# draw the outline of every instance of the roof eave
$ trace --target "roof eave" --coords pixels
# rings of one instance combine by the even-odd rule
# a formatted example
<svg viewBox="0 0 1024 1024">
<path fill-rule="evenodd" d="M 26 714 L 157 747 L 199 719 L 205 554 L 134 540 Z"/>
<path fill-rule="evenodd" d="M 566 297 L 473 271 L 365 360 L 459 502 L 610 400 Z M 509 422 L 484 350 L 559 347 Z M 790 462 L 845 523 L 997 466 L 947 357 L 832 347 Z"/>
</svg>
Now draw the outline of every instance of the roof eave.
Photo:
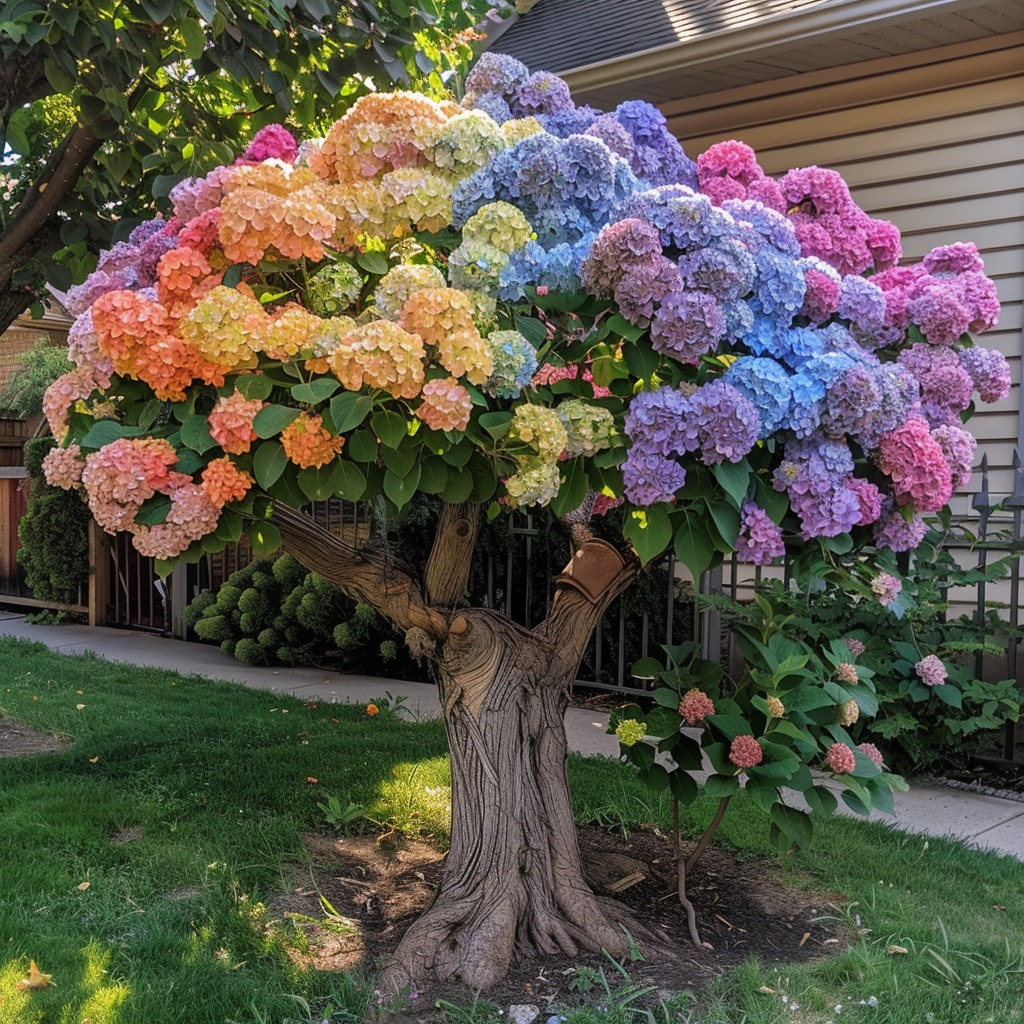
<svg viewBox="0 0 1024 1024">
<path fill-rule="evenodd" d="M 846 2 L 785 14 L 739 29 L 726 29 L 689 41 L 683 41 L 631 54 L 627 56 L 565 70 L 560 73 L 575 93 L 616 85 L 629 81 L 682 70 L 693 70 L 806 42 L 821 41 L 855 31 L 862 31 L 971 6 L 977 0 L 846 0 Z"/>
</svg>

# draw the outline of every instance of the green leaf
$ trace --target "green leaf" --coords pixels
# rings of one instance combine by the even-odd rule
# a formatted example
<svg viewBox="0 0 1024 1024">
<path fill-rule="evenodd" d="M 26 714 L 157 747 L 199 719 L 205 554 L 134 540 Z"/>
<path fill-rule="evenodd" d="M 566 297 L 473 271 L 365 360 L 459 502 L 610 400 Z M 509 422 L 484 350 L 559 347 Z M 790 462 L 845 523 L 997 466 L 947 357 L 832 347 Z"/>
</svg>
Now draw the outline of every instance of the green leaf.
<svg viewBox="0 0 1024 1024">
<path fill-rule="evenodd" d="M 629 322 L 625 317 L 620 314 L 616 313 L 606 321 L 606 326 L 608 333 L 615 337 L 619 337 L 625 339 L 630 342 L 636 342 L 644 333 L 644 329 Z"/>
<path fill-rule="evenodd" d="M 510 428 L 513 416 L 512 412 L 504 411 L 484 413 L 478 420 L 479 426 L 486 431 L 492 437 L 497 440 L 506 435 Z"/>
<path fill-rule="evenodd" d="M 371 426 L 380 442 L 384 445 L 391 448 L 397 448 L 408 435 L 406 418 L 399 414 L 389 411 L 382 411 L 373 415 L 371 419 Z"/>
<path fill-rule="evenodd" d="M 153 526 L 164 523 L 172 506 L 171 497 L 158 493 L 143 503 L 135 517 L 135 523 Z"/>
<path fill-rule="evenodd" d="M 376 460 L 378 452 L 378 444 L 376 436 L 372 430 L 368 428 L 357 429 L 348 439 L 344 451 L 346 456 L 356 462 L 368 463 Z"/>
<path fill-rule="evenodd" d="M 832 791 L 823 785 L 816 785 L 804 791 L 803 795 L 812 812 L 826 816 L 833 814 L 837 808 L 838 803 Z"/>
<path fill-rule="evenodd" d="M 358 465 L 348 461 L 338 461 L 336 471 L 335 488 L 337 495 L 351 502 L 359 501 L 367 490 L 367 478 Z"/>
<path fill-rule="evenodd" d="M 248 534 L 253 551 L 258 555 L 267 555 L 277 550 L 281 544 L 281 534 L 277 527 L 269 523 L 252 524 L 249 528 Z"/>
<path fill-rule="evenodd" d="M 771 822 L 787 837 L 791 845 L 805 845 L 811 842 L 813 828 L 809 817 L 806 813 L 780 803 L 775 803 L 772 807 L 770 813 Z"/>
<path fill-rule="evenodd" d="M 675 798 L 682 806 L 688 806 L 696 800 L 700 793 L 696 782 L 688 772 L 679 769 L 669 772 L 669 788 Z"/>
<path fill-rule="evenodd" d="M 740 789 L 738 776 L 709 775 L 704 785 L 704 793 L 712 799 L 721 799 L 734 794 Z"/>
<path fill-rule="evenodd" d="M 241 516 L 229 511 L 223 511 L 214 535 L 219 540 L 226 543 L 235 543 L 241 539 L 243 531 L 244 521 Z"/>
<path fill-rule="evenodd" d="M 534 348 L 538 348 L 547 341 L 547 328 L 543 322 L 535 318 L 516 314 L 514 318 L 514 328 L 527 339 Z"/>
<path fill-rule="evenodd" d="M 316 405 L 324 401 L 336 392 L 340 386 L 339 382 L 325 377 L 319 377 L 307 383 L 294 385 L 291 390 L 292 399 L 297 402 L 312 405 Z"/>
<path fill-rule="evenodd" d="M 696 516 L 684 513 L 675 532 L 674 549 L 677 560 L 689 569 L 695 582 L 699 582 L 701 576 L 711 565 L 714 560 L 716 549 L 705 527 Z"/>
<path fill-rule="evenodd" d="M 76 83 L 75 77 L 69 74 L 54 61 L 48 58 L 43 61 L 43 71 L 48 82 L 57 94 L 68 94 L 74 90 Z"/>
<path fill-rule="evenodd" d="M 952 707 L 958 709 L 962 708 L 962 693 L 955 685 L 949 684 L 943 685 L 931 688 L 931 691 L 939 700 Z"/>
<path fill-rule="evenodd" d="M 768 515 L 771 520 L 777 525 L 781 523 L 789 508 L 789 502 L 787 493 L 774 490 L 759 477 L 756 480 L 755 495 L 757 503 Z"/>
<path fill-rule="evenodd" d="M 297 476 L 298 485 L 307 498 L 313 501 L 324 501 L 334 496 L 338 477 L 337 468 L 340 464 L 336 459 L 326 465 L 319 467 L 308 467 L 300 471 Z"/>
<path fill-rule="evenodd" d="M 337 434 L 343 434 L 348 432 L 363 423 L 372 410 L 372 399 L 368 396 L 361 395 L 357 392 L 349 391 L 333 398 L 330 404 L 330 414 Z"/>
<path fill-rule="evenodd" d="M 418 445 L 410 444 L 395 448 L 384 448 L 381 452 L 382 460 L 385 466 L 397 476 L 404 477 L 409 474 L 418 458 L 422 458 L 422 450 Z"/>
<path fill-rule="evenodd" d="M 86 434 L 80 443 L 82 448 L 98 449 L 108 444 L 126 437 L 139 437 L 147 432 L 141 427 L 125 425 L 113 420 L 102 420 L 95 423 Z"/>
<path fill-rule="evenodd" d="M 178 27 L 183 39 L 185 55 L 192 60 L 198 60 L 203 54 L 206 44 L 206 34 L 201 24 L 197 21 L 183 17 L 178 23 Z"/>
<path fill-rule="evenodd" d="M 398 509 L 402 508 L 412 499 L 418 488 L 422 469 L 418 463 L 406 476 L 400 477 L 390 470 L 385 473 L 383 489 L 388 498 L 393 502 Z"/>
<path fill-rule="evenodd" d="M 218 445 L 210 433 L 208 419 L 203 416 L 188 416 L 182 423 L 180 433 L 182 443 L 193 451 L 201 454 Z"/>
<path fill-rule="evenodd" d="M 382 253 L 375 251 L 368 251 L 359 254 L 356 259 L 358 266 L 368 273 L 380 276 L 387 274 L 390 268 L 387 258 Z"/>
<path fill-rule="evenodd" d="M 295 408 L 278 405 L 268 405 L 258 412 L 253 421 L 253 429 L 257 436 L 264 439 L 274 437 L 294 421 L 300 414 L 301 410 Z"/>
<path fill-rule="evenodd" d="M 574 511 L 580 507 L 586 497 L 589 490 L 589 481 L 587 471 L 581 459 L 575 459 L 561 465 L 560 470 L 563 474 L 559 491 L 550 503 L 551 510 L 555 515 L 560 517 Z"/>
<path fill-rule="evenodd" d="M 746 496 L 750 481 L 751 470 L 748 462 L 744 459 L 737 463 L 727 462 L 722 462 L 713 466 L 712 471 L 717 481 L 732 501 L 736 509 L 740 508 Z"/>
<path fill-rule="evenodd" d="M 739 512 L 731 505 L 724 501 L 718 500 L 709 500 L 707 504 L 722 545 L 715 545 L 725 553 L 731 552 L 735 547 L 740 527 L 740 519 Z"/>
<path fill-rule="evenodd" d="M 474 485 L 474 479 L 471 471 L 467 468 L 458 469 L 452 466 L 448 471 L 447 479 L 444 488 L 440 493 L 441 498 L 445 501 L 453 504 L 457 504 L 468 500 L 473 491 Z"/>
<path fill-rule="evenodd" d="M 464 467 L 469 461 L 476 449 L 472 442 L 466 440 L 460 442 L 454 447 L 442 452 L 441 457 L 448 465 L 459 468 Z"/>
<path fill-rule="evenodd" d="M 708 717 L 705 721 L 712 726 L 730 741 L 741 735 L 750 735 L 752 731 L 749 723 L 743 716 L 732 714 L 716 714 Z"/>
<path fill-rule="evenodd" d="M 263 375 L 244 375 L 237 378 L 234 383 L 235 389 L 247 399 L 252 400 L 265 400 L 272 392 L 274 385 L 270 379 Z"/>
<path fill-rule="evenodd" d="M 446 464 L 440 458 L 429 458 L 423 462 L 419 488 L 422 493 L 429 494 L 440 494 L 445 488 L 447 483 L 449 470 Z"/>
<path fill-rule="evenodd" d="M 626 516 L 623 528 L 623 534 L 632 544 L 644 566 L 665 551 L 672 539 L 673 528 L 665 505 L 659 504 L 642 509 L 630 509 Z"/>
<path fill-rule="evenodd" d="M 269 490 L 282 475 L 289 463 L 288 459 L 281 444 L 275 441 L 258 446 L 253 461 L 253 472 L 259 486 L 265 490 Z"/>
<path fill-rule="evenodd" d="M 623 352 L 627 366 L 633 375 L 643 380 L 649 380 L 655 373 L 661 361 L 661 355 L 654 351 L 649 341 L 643 339 L 623 346 Z"/>
</svg>

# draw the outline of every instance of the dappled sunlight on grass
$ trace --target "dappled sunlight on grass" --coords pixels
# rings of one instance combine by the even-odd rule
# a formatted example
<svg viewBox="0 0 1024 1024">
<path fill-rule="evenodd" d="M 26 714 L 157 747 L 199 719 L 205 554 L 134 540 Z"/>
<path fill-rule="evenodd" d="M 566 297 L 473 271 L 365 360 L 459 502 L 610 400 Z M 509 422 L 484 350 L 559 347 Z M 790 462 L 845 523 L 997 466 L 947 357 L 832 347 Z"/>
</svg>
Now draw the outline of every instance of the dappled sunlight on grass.
<svg viewBox="0 0 1024 1024">
<path fill-rule="evenodd" d="M 451 778 L 449 757 L 440 756 L 416 761 L 405 761 L 392 766 L 390 778 L 384 780 L 379 787 L 378 798 L 368 810 L 368 816 L 386 828 L 408 834 L 426 834 L 444 843 L 449 839 L 451 816 Z"/>
<path fill-rule="evenodd" d="M 28 975 L 28 960 L 24 957 L 15 958 L 0 967 L 0 1024 L 81 1024 L 84 1020 L 94 1024 L 122 1024 L 122 1006 L 130 994 L 130 987 L 125 981 L 113 979 L 110 975 L 111 953 L 95 941 L 90 941 L 79 952 L 73 970 L 66 959 L 58 957 L 55 962 L 43 961 L 39 970 L 53 975 L 53 984 L 49 987 L 33 991 L 19 989 L 19 982 Z"/>
</svg>

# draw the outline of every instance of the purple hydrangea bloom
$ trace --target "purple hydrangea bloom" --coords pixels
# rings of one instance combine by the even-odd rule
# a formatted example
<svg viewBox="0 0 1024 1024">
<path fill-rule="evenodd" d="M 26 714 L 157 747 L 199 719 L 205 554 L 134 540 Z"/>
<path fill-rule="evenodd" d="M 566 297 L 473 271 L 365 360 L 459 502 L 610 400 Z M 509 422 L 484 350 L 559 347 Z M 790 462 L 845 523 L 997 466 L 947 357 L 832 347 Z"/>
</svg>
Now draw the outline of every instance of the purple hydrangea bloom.
<svg viewBox="0 0 1024 1024">
<path fill-rule="evenodd" d="M 862 333 L 871 334 L 881 329 L 884 323 L 886 309 L 884 293 L 876 284 L 858 275 L 847 275 L 842 280 L 841 292 L 838 310 L 840 316 L 849 321 Z"/>
<path fill-rule="evenodd" d="M 865 366 L 855 365 L 846 369 L 828 391 L 821 419 L 822 429 L 830 436 L 851 435 L 858 439 L 869 435 L 881 403 L 881 391 L 872 368 Z"/>
<path fill-rule="evenodd" d="M 683 426 L 688 446 L 694 438 L 702 460 L 707 466 L 725 461 L 738 462 L 751 450 L 761 434 L 761 426 L 756 406 L 737 389 L 721 379 L 701 386 L 690 398 L 690 420 Z"/>
<path fill-rule="evenodd" d="M 466 89 L 468 94 L 477 94 L 494 93 L 506 99 L 512 96 L 520 85 L 528 79 L 529 71 L 526 65 L 511 56 L 488 50 L 482 53 L 466 78 Z"/>
<path fill-rule="evenodd" d="M 765 565 L 786 554 L 781 529 L 770 518 L 765 511 L 752 502 L 747 502 L 742 505 L 740 529 L 735 546 L 735 551 L 741 561 L 747 562 L 757 565 Z"/>
<path fill-rule="evenodd" d="M 662 300 L 654 314 L 651 326 L 651 336 L 653 348 L 682 363 L 696 365 L 702 356 L 713 350 L 725 332 L 725 318 L 715 297 L 707 292 L 677 289 L 668 293 Z"/>
<path fill-rule="evenodd" d="M 575 108 L 568 85 L 563 79 L 549 72 L 538 71 L 533 73 L 519 85 L 510 101 L 510 107 L 515 117 L 526 117 L 541 114 L 554 114 Z"/>
<path fill-rule="evenodd" d="M 646 454 L 631 450 L 622 466 L 625 494 L 629 501 L 636 505 L 645 506 L 661 502 L 671 501 L 678 490 L 684 486 L 686 478 L 686 472 L 683 466 L 676 461 L 656 454 Z"/>
<path fill-rule="evenodd" d="M 68 290 L 65 306 L 72 315 L 79 316 L 85 313 L 99 297 L 110 292 L 127 289 L 134 290 L 138 285 L 137 273 L 133 267 L 127 266 L 110 270 L 98 269 L 92 272 L 82 284 L 74 286 Z"/>
<path fill-rule="evenodd" d="M 919 514 L 914 513 L 908 521 L 891 500 L 886 499 L 880 516 L 874 525 L 873 534 L 876 547 L 887 548 L 895 552 L 912 550 L 920 544 L 927 532 L 927 524 Z"/>
<path fill-rule="evenodd" d="M 709 292 L 722 302 L 734 301 L 746 295 L 754 284 L 757 267 L 755 259 L 737 238 L 724 237 L 716 240 L 713 244 L 686 253 L 678 259 L 680 273 L 686 283 L 691 287 Z"/>
<path fill-rule="evenodd" d="M 965 486 L 971 479 L 973 472 L 973 463 L 977 442 L 973 435 L 956 424 L 939 425 L 932 431 L 931 436 L 939 445 L 950 468 L 954 488 Z"/>
<path fill-rule="evenodd" d="M 632 323 L 644 327 L 649 325 L 658 305 L 672 293 L 681 291 L 681 284 L 677 267 L 672 261 L 660 255 L 652 255 L 630 264 L 625 268 L 626 272 L 620 277 L 614 290 L 614 297 L 622 315 Z"/>
<path fill-rule="evenodd" d="M 795 258 L 800 257 L 800 248 L 791 222 L 782 214 L 755 200 L 749 199 L 728 199 L 721 206 L 738 221 L 747 223 L 773 248 L 782 254 Z"/>
<path fill-rule="evenodd" d="M 693 448 L 685 446 L 682 433 L 682 424 L 691 414 L 689 399 L 677 390 L 666 387 L 654 391 L 642 392 L 634 397 L 625 416 L 625 431 L 632 444 L 632 450 L 643 454 L 682 455 Z"/>
<path fill-rule="evenodd" d="M 636 218 L 625 218 L 602 228 L 581 268 L 581 278 L 584 285 L 591 294 L 600 297 L 611 297 L 613 289 L 633 261 L 655 255 L 663 255 L 658 231 L 646 221 Z"/>
<path fill-rule="evenodd" d="M 585 133 L 599 139 L 607 145 L 610 150 L 631 164 L 635 148 L 632 138 L 627 130 L 613 115 L 605 114 L 594 119 L 585 130 Z"/>
<path fill-rule="evenodd" d="M 637 176 L 653 186 L 682 184 L 696 189 L 697 183 L 696 165 L 685 153 L 680 143 L 668 129 L 665 117 L 656 107 L 644 101 L 628 101 L 619 105 L 613 113 L 616 118 L 630 134 L 634 145 L 634 151 L 631 166 Z"/>
<path fill-rule="evenodd" d="M 857 496 L 861 510 L 861 516 L 856 525 L 864 526 L 875 522 L 881 514 L 882 508 L 882 496 L 878 487 L 873 483 L 867 480 L 850 476 L 845 480 L 845 486 Z"/>
<path fill-rule="evenodd" d="M 602 117 L 602 112 L 590 106 L 573 106 L 563 108 L 554 113 L 534 115 L 546 131 L 561 138 L 576 134 L 592 134 L 591 127 L 597 118 Z"/>
<path fill-rule="evenodd" d="M 994 349 L 976 346 L 960 350 L 958 356 L 961 364 L 970 376 L 981 400 L 987 403 L 997 402 L 1007 397 L 1011 388 L 1011 374 L 1008 362 L 1002 353 Z"/>
<path fill-rule="evenodd" d="M 485 93 L 475 96 L 467 96 L 464 105 L 471 109 L 476 109 L 486 114 L 499 124 L 503 124 L 513 118 L 512 112 L 506 100 L 496 93 Z"/>
</svg>

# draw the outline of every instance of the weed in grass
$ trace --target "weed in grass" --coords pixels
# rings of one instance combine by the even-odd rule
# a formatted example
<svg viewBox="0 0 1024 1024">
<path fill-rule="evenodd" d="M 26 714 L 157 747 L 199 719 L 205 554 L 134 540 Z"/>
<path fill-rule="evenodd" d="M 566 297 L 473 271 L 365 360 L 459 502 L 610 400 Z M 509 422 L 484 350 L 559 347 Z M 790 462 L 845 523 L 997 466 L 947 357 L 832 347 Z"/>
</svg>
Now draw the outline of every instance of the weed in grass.
<svg viewBox="0 0 1024 1024">
<path fill-rule="evenodd" d="M 339 834 L 359 834 L 362 830 L 362 826 L 367 823 L 366 806 L 349 801 L 342 803 L 342 799 L 336 794 L 329 794 L 326 801 L 320 801 L 316 804 L 321 810 L 327 823 Z"/>
</svg>

